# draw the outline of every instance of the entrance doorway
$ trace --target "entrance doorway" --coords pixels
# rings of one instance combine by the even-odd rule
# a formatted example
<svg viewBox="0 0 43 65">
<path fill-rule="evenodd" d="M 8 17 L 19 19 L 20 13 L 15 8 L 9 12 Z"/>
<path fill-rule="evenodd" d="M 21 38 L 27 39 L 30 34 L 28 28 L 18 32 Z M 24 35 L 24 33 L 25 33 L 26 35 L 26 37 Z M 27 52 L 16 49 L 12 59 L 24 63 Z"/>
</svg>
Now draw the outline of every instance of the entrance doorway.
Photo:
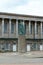
<svg viewBox="0 0 43 65">
<path fill-rule="evenodd" d="M 13 46 L 13 51 L 16 51 L 16 43 L 14 43 Z"/>
<path fill-rule="evenodd" d="M 27 44 L 27 52 L 30 51 L 30 44 Z"/>
<path fill-rule="evenodd" d="M 40 49 L 42 52 L 43 48 L 43 44 L 40 44 Z"/>
</svg>

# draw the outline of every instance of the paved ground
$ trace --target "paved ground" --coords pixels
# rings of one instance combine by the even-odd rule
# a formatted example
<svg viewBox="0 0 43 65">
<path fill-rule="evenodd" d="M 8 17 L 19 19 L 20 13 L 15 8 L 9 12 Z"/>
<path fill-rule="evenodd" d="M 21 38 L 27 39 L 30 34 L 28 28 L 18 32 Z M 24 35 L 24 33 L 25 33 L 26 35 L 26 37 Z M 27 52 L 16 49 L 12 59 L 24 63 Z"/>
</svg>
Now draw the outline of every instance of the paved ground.
<svg viewBox="0 0 43 65">
<path fill-rule="evenodd" d="M 43 63 L 39 63 L 41 64 L 37 63 L 36 64 L 34 63 L 31 63 L 27 64 L 0 64 L 1 65 L 43 65 Z"/>
<path fill-rule="evenodd" d="M 19 64 L 17 65 L 21 64 L 25 65 L 23 64 L 29 65 L 31 65 L 34 64 L 32 65 L 36 64 L 37 65 L 38 62 L 39 64 L 40 65 L 42 64 L 43 65 L 43 58 L 29 58 L 29 57 L 22 54 L 12 53 L 2 53 L 4 54 L 0 54 L 0 64 L 6 64 L 4 65 L 9 64 Z"/>
</svg>

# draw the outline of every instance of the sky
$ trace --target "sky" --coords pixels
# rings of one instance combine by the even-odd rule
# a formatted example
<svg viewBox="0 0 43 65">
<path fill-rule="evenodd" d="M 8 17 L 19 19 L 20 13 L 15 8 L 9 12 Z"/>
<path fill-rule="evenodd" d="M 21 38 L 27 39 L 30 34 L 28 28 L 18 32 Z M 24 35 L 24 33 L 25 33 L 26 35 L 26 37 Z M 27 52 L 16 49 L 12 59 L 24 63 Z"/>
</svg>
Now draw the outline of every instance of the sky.
<svg viewBox="0 0 43 65">
<path fill-rule="evenodd" d="M 43 16 L 43 0 L 0 0 L 0 12 L 4 12 L 13 13 L 21 14 L 32 15 Z"/>
</svg>

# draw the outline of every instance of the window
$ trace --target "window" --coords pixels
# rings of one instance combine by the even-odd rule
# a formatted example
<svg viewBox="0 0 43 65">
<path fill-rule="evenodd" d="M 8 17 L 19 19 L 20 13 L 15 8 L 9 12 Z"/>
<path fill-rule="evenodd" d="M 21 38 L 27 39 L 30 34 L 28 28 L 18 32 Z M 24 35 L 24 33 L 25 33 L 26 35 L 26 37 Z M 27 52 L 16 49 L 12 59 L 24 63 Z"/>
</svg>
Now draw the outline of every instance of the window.
<svg viewBox="0 0 43 65">
<path fill-rule="evenodd" d="M 6 49 L 8 49 L 8 43 L 6 43 Z"/>
<path fill-rule="evenodd" d="M 37 23 L 36 32 L 38 35 L 38 25 Z"/>
<path fill-rule="evenodd" d="M 30 31 L 32 35 L 32 22 L 31 24 L 31 28 Z"/>
<path fill-rule="evenodd" d="M 25 29 L 26 27 L 25 31 L 26 29 L 26 35 L 29 31 L 28 21 L 27 23 L 26 21 L 26 24 Z"/>
<path fill-rule="evenodd" d="M 26 33 L 26 22 L 25 24 L 25 35 Z"/>
<path fill-rule="evenodd" d="M 39 44 L 35 43 L 32 43 L 31 46 L 31 50 L 34 51 L 38 51 L 39 49 Z"/>
<path fill-rule="evenodd" d="M 7 43 L 5 45 L 5 50 L 10 50 L 10 45 L 11 44 Z"/>
<path fill-rule="evenodd" d="M 43 32 L 43 22 L 42 24 L 42 34 Z"/>
<path fill-rule="evenodd" d="M 11 23 L 11 33 L 14 33 L 14 23 Z"/>
<path fill-rule="evenodd" d="M 7 23 L 4 23 L 4 33 L 8 32 L 7 31 Z"/>
</svg>

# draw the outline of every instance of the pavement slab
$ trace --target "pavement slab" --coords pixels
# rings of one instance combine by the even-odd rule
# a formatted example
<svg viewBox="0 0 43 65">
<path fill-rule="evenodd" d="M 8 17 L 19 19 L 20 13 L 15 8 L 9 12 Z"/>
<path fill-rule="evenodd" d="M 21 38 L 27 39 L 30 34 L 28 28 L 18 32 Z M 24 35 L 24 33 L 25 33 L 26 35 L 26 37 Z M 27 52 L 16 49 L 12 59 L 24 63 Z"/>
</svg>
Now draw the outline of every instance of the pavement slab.
<svg viewBox="0 0 43 65">
<path fill-rule="evenodd" d="M 43 65 L 43 63 L 30 63 L 28 64 L 0 64 L 1 65 Z"/>
</svg>

